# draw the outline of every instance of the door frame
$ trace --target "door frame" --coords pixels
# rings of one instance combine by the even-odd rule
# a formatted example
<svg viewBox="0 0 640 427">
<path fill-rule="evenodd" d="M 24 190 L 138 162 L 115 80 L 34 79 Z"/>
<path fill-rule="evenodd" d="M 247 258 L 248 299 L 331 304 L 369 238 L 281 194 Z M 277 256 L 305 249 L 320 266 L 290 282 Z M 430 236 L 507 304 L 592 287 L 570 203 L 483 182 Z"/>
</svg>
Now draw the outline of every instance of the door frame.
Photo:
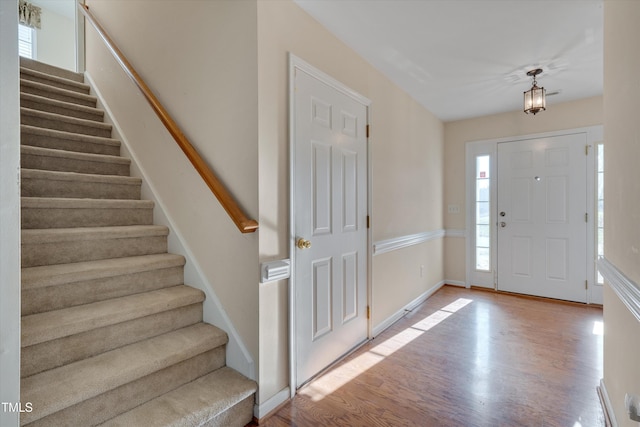
<svg viewBox="0 0 640 427">
<path fill-rule="evenodd" d="M 603 304 L 603 288 L 597 283 L 596 256 L 596 205 L 597 201 L 595 195 L 596 190 L 597 144 L 603 142 L 603 125 L 591 126 L 557 131 L 467 142 L 465 149 L 466 162 L 465 167 L 466 175 L 465 179 L 466 231 L 466 272 L 465 283 L 467 288 L 474 286 L 487 287 L 497 290 L 497 237 L 496 228 L 497 208 L 497 144 L 575 134 L 585 134 L 589 150 L 587 158 L 587 207 L 587 212 L 591 226 L 587 227 L 587 268 L 586 275 L 588 282 L 586 297 L 587 304 Z M 475 229 L 475 158 L 479 155 L 490 155 L 491 161 L 490 183 L 491 187 L 491 222 L 492 226 L 491 243 L 491 273 L 479 273 L 474 269 Z"/>
<path fill-rule="evenodd" d="M 366 107 L 367 127 L 370 122 L 372 101 L 290 52 L 289 53 L 289 163 L 289 255 L 291 263 L 291 269 L 289 283 L 289 369 L 290 398 L 294 397 L 297 391 L 297 374 L 296 369 L 297 365 L 296 312 L 296 271 L 295 220 L 296 216 L 294 199 L 295 195 L 295 178 L 294 174 L 295 152 L 295 78 L 296 70 L 302 71 L 312 76 L 332 88 L 353 99 Z M 372 228 L 367 226 L 367 252 L 365 269 L 367 277 L 365 278 L 367 290 L 367 307 L 371 307 L 372 270 Z M 372 192 L 371 147 L 367 135 L 367 167 L 366 175 L 367 199 L 367 215 L 369 216 L 372 210 Z M 371 340 L 371 315 L 367 320 L 367 337 Z"/>
</svg>

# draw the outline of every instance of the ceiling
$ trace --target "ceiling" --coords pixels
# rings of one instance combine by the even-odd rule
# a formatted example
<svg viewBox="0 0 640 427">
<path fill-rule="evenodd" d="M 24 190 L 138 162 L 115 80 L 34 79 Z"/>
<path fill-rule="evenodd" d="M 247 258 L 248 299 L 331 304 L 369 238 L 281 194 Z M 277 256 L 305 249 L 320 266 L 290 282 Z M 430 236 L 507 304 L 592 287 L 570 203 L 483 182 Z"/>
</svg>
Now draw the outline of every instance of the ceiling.
<svg viewBox="0 0 640 427">
<path fill-rule="evenodd" d="M 523 93 L 531 87 L 531 78 L 525 75 L 528 70 L 542 68 L 543 72 L 538 78 L 538 84 L 547 90 L 547 111 L 540 114 L 551 114 L 554 104 L 603 94 L 603 0 L 294 0 L 297 4 L 440 119 L 445 122 L 522 109 Z"/>
</svg>

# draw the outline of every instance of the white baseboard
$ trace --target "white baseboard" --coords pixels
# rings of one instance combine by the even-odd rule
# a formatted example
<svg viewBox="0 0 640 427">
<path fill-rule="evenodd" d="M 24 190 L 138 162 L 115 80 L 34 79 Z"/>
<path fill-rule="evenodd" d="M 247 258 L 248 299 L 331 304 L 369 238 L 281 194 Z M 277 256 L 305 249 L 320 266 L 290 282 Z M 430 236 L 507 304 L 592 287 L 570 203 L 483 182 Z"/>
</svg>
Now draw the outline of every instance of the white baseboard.
<svg viewBox="0 0 640 427">
<path fill-rule="evenodd" d="M 416 307 L 421 304 L 442 287 L 447 281 L 441 281 L 412 301 L 404 306 L 404 307 L 373 328 L 372 333 L 372 338 L 374 338 L 399 320 Z"/>
<path fill-rule="evenodd" d="M 605 420 L 605 427 L 618 427 L 617 421 L 615 417 L 615 413 L 607 392 L 604 381 L 604 379 L 600 379 L 600 384 L 597 388 L 598 395 L 600 399 L 603 409 Z"/>
<path fill-rule="evenodd" d="M 259 420 L 264 417 L 268 415 L 275 410 L 281 405 L 290 399 L 290 388 L 286 387 L 263 403 L 254 405 L 254 417 Z"/>
</svg>

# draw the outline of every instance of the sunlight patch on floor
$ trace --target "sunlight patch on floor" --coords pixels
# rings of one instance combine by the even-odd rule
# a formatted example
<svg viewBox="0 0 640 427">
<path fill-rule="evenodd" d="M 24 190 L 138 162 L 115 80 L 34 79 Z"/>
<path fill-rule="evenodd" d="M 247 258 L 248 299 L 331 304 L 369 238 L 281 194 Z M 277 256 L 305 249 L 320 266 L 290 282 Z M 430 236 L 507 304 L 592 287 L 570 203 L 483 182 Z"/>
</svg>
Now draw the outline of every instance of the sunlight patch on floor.
<svg viewBox="0 0 640 427">
<path fill-rule="evenodd" d="M 410 343 L 429 330 L 440 323 L 459 310 L 472 302 L 472 300 L 464 298 L 459 299 L 437 311 L 374 347 L 368 351 L 337 367 L 304 387 L 299 393 L 309 397 L 316 403 L 343 386 L 405 346 Z"/>
<path fill-rule="evenodd" d="M 594 324 L 592 332 L 594 336 L 595 335 L 602 336 L 604 331 L 603 322 L 601 321 L 595 321 Z"/>
</svg>

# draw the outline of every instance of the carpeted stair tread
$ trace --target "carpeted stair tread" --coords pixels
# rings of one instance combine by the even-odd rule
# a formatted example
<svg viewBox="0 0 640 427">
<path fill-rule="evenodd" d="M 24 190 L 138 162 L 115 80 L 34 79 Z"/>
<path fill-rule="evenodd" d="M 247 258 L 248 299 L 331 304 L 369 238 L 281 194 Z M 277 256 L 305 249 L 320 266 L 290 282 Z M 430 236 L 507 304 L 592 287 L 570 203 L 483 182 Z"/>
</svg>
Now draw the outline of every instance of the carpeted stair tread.
<svg viewBox="0 0 640 427">
<path fill-rule="evenodd" d="M 56 229 L 40 229 L 22 230 L 21 236 L 22 262 L 22 267 L 31 267 L 42 265 L 62 264 L 95 260 L 155 254 L 167 252 L 167 242 L 168 228 L 163 226 L 151 225 L 135 226 L 91 227 Z"/>
<path fill-rule="evenodd" d="M 100 154 L 84 153 L 39 147 L 25 146 L 21 146 L 21 167 L 28 169 L 51 170 L 95 174 L 129 176 L 130 160 L 119 156 L 115 156 Z"/>
<path fill-rule="evenodd" d="M 68 90 L 76 91 L 80 93 L 89 94 L 90 90 L 90 86 L 87 84 L 62 77 L 53 75 L 22 66 L 20 68 L 20 77 L 24 79 Z"/>
<path fill-rule="evenodd" d="M 90 174 L 70 172 L 38 170 L 32 169 L 21 169 L 21 179 L 22 197 L 53 197 L 111 199 L 140 199 L 140 187 L 142 182 L 140 178 L 124 176 Z"/>
<path fill-rule="evenodd" d="M 27 427 L 76 426 L 93 426 L 134 408 L 148 401 L 224 366 L 225 357 L 225 346 L 221 346 L 200 354 L 192 358 L 171 366 L 102 394 L 86 400 L 28 424 Z M 253 408 L 249 407 L 247 412 L 252 413 Z"/>
<path fill-rule="evenodd" d="M 21 107 L 21 123 L 28 125 L 63 131 L 107 138 L 111 136 L 112 125 L 106 123 L 83 119 Z"/>
<path fill-rule="evenodd" d="M 159 254 L 93 261 L 22 268 L 22 315 L 28 315 L 111 299 L 184 284 L 184 268 L 185 260 L 182 256 L 164 253 Z"/>
<path fill-rule="evenodd" d="M 20 103 L 22 107 L 63 115 L 101 122 L 104 120 L 104 111 L 100 109 L 76 104 L 57 100 L 33 94 L 25 93 L 20 93 Z"/>
<path fill-rule="evenodd" d="M 244 377 L 228 367 L 224 367 L 135 408 L 100 425 L 101 427 L 157 426 L 176 427 L 201 426 L 253 395 L 257 389 L 256 383 Z M 251 413 L 246 420 L 238 419 L 235 425 L 243 426 L 251 421 Z M 226 422 L 222 424 L 211 423 L 206 425 L 230 426 Z"/>
<path fill-rule="evenodd" d="M 93 303 L 21 317 L 21 346 L 25 347 L 107 326 L 116 324 L 185 306 L 202 302 L 204 298 L 204 293 L 197 289 L 182 285 Z"/>
<path fill-rule="evenodd" d="M 96 107 L 97 103 L 97 98 L 92 95 L 81 93 L 71 90 L 64 89 L 33 81 L 22 79 L 20 79 L 20 91 L 23 93 L 27 93 L 67 102 L 78 104 L 90 107 Z"/>
<path fill-rule="evenodd" d="M 119 155 L 121 142 L 112 138 L 99 137 L 49 129 L 21 124 L 21 145 L 37 146 L 45 148 L 49 148 L 98 154 Z"/>
<path fill-rule="evenodd" d="M 44 73 L 55 76 L 61 77 L 65 79 L 71 80 L 82 83 L 84 82 L 84 74 L 75 72 L 48 64 L 31 59 L 20 56 L 20 67 L 26 68 Z"/>
<path fill-rule="evenodd" d="M 21 401 L 31 402 L 36 411 L 21 414 L 21 424 L 26 424 L 139 379 L 223 345 L 227 342 L 227 334 L 215 327 L 202 322 L 194 325 L 126 346 L 22 379 L 21 388 Z"/>
<path fill-rule="evenodd" d="M 92 280 L 153 270 L 185 265 L 184 256 L 167 253 L 113 259 L 107 259 L 67 264 L 51 265 L 23 268 L 21 273 L 22 289 L 28 289 L 43 288 L 68 283 Z"/>
<path fill-rule="evenodd" d="M 154 202 L 141 199 L 142 179 L 130 176 L 131 161 L 120 156 L 121 142 L 111 137 L 112 125 L 105 122 L 105 112 L 97 107 L 98 101 L 83 75 L 21 57 L 20 62 L 21 126 L 21 344 L 21 401 L 31 403 L 34 411 L 20 413 L 20 425 L 34 427 L 89 425 L 164 426 L 209 426 L 242 427 L 251 421 L 257 385 L 226 366 L 227 333 L 203 321 L 204 291 L 184 285 L 185 257 L 167 253 L 169 228 L 153 224 Z"/>
<path fill-rule="evenodd" d="M 151 225 L 153 221 L 153 213 L 154 203 L 149 200 L 103 199 L 58 198 L 38 197 L 21 197 L 21 225 L 23 229 L 62 228 L 136 225 Z"/>
<path fill-rule="evenodd" d="M 202 322 L 202 302 L 186 305 L 152 314 L 148 316 L 135 318 L 121 323 L 110 325 L 22 348 L 21 353 L 20 373 L 22 378 L 82 360 L 118 348 Z"/>
</svg>

